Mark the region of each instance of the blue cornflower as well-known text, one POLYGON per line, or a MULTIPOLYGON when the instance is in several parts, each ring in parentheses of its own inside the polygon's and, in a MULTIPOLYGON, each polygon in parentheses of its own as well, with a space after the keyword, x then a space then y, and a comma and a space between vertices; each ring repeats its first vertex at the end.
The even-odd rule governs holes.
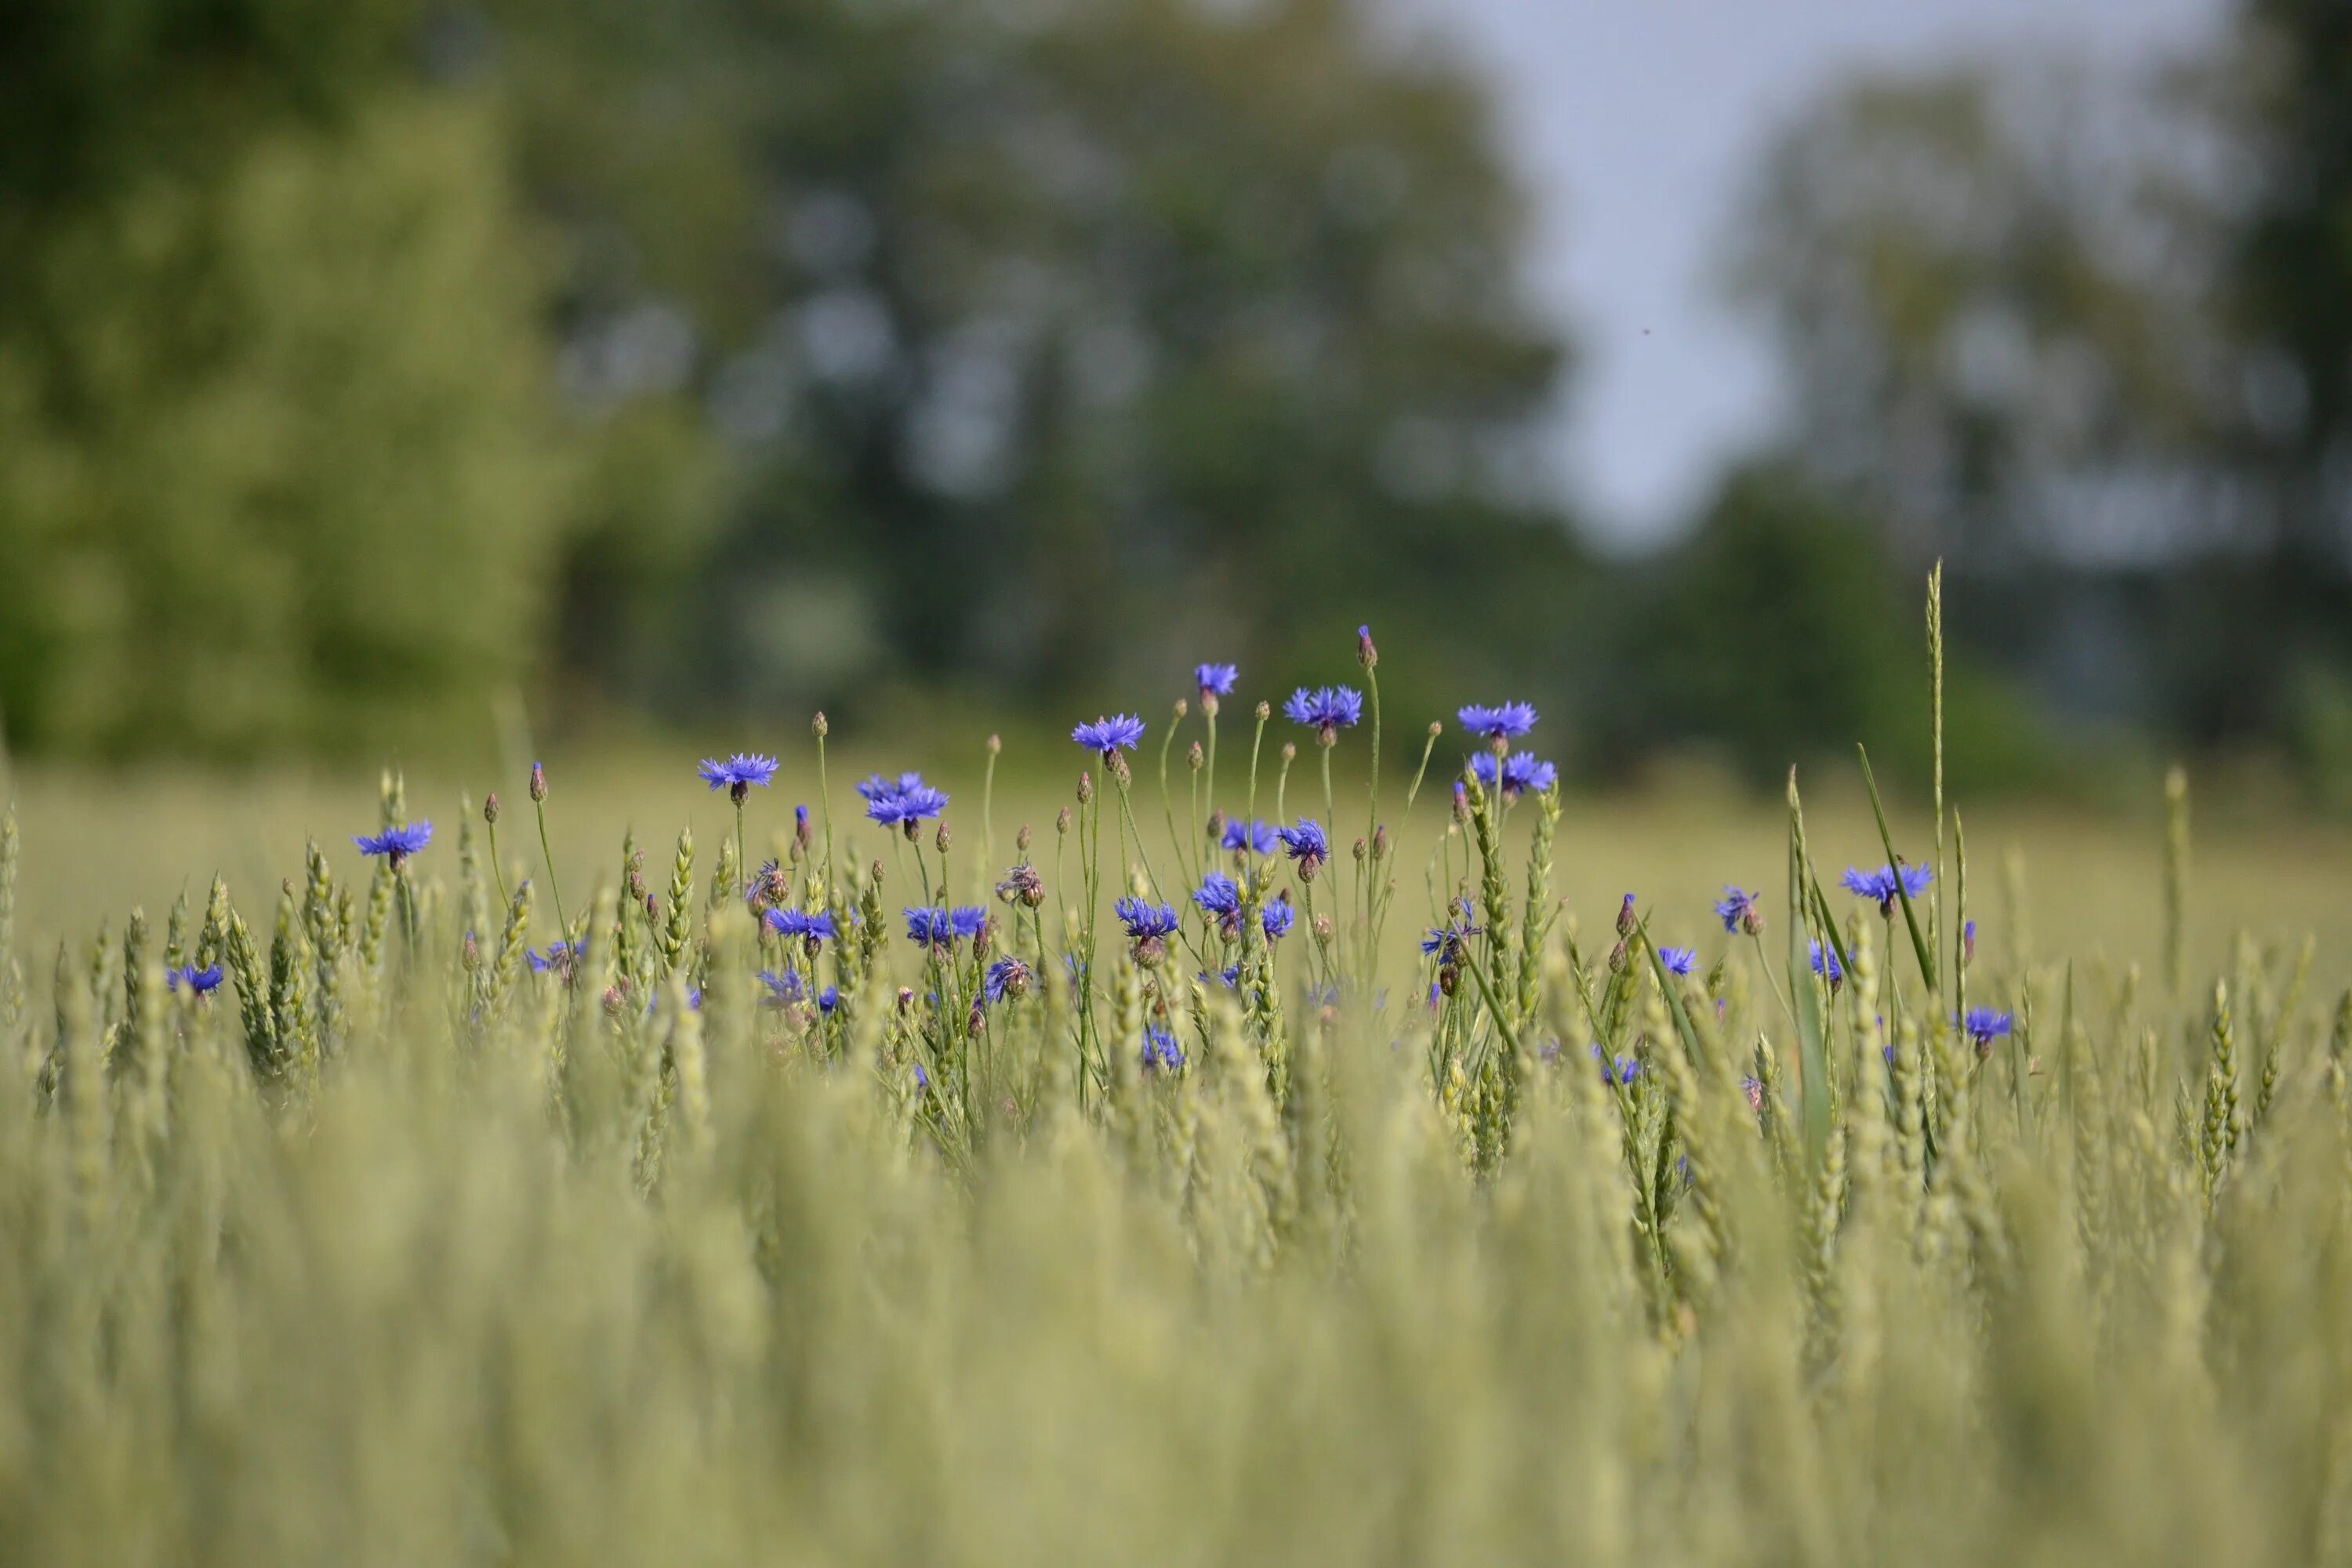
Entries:
POLYGON ((1328 841, 1321 826, 1314 819, 1302 818, 1296 826, 1276 828, 1276 834, 1289 858, 1296 864, 1301 880, 1310 880, 1329 857, 1328 841))
POLYGON ((765 1005, 780 1007, 804 1000, 806 994, 805 983, 797 970, 789 967, 781 973, 767 970, 758 971, 757 976, 770 991, 765 1005))
POLYGON ((1318 730, 1320 743, 1328 746, 1335 743, 1338 730, 1354 726, 1361 721, 1362 695, 1347 686, 1333 686, 1316 689, 1300 688, 1285 702, 1285 715, 1294 722, 1318 730))
POLYGON ((1854 894, 1877 901, 1883 916, 1890 914, 1899 893, 1914 899, 1922 895, 1934 878, 1931 869, 1905 863, 1899 866, 1884 866, 1867 871, 1850 867, 1841 878, 1842 886, 1854 894))
POLYGON ((1233 878, 1222 872, 1213 871, 1208 874, 1200 888, 1192 895, 1193 902, 1205 913, 1216 918, 1230 935, 1238 920, 1243 900, 1242 889, 1233 878))
POLYGON ((1495 741, 1505 741, 1525 735, 1535 726, 1538 716, 1533 705, 1524 702, 1508 702, 1496 706, 1470 705, 1460 708, 1456 716, 1465 731, 1495 741))
POLYGON ((1642 1068, 1638 1058, 1629 1056, 1618 1056, 1612 1064, 1599 1042, 1593 1042, 1589 1048, 1593 1059, 1601 1065, 1603 1080, 1620 1085, 1629 1085, 1640 1075, 1642 1068))
POLYGON ((829 1015, 835 1011, 839 1002, 838 987, 833 985, 825 985, 818 994, 816 999, 820 1013, 829 1015))
POLYGON ((789 908, 772 908, 766 912, 765 921, 781 937, 803 937, 813 946, 837 934, 835 923, 830 911, 804 911, 789 908))
POLYGON ((1467 917, 1464 916, 1441 928, 1431 928, 1420 945, 1423 953, 1436 956, 1441 966, 1459 965, 1467 938, 1482 933, 1483 928, 1467 923, 1467 917))
POLYGON ((526 948, 525 958, 531 970, 536 973, 555 972, 568 978, 579 961, 585 954, 586 942, 552 942, 543 951, 526 948))
POLYGON ((1535 758, 1531 753, 1516 752, 1498 759, 1492 753, 1484 751, 1472 756, 1469 766, 1484 786, 1490 791, 1498 790, 1508 800, 1525 793, 1541 793, 1555 785, 1558 771, 1555 764, 1535 758))
POLYGON ((1276 941, 1285 936, 1293 929, 1297 911, 1285 893, 1265 905, 1261 912, 1262 930, 1269 942, 1276 941))
POLYGON ((1185 1058, 1177 1038, 1171 1032, 1159 1026, 1148 1026, 1140 1056, 1141 1065, 1147 1070, 1175 1070, 1183 1068, 1185 1058))
POLYGON ((166 969, 166 984, 172 990, 187 989, 192 994, 200 995, 208 994, 219 986, 223 979, 223 972, 217 963, 199 968, 192 964, 166 969))
POLYGON ((1230 989, 1237 987, 1241 971, 1240 966, 1237 963, 1214 973, 1204 971, 1200 972, 1198 978, 1204 984, 1213 981, 1221 984, 1230 989))
POLYGON ((983 992, 987 1002, 998 1003, 1009 996, 1017 998, 1027 994, 1034 978, 1032 967, 1019 956, 1006 956, 991 963, 984 976, 983 992))
POLYGON ((1194 673, 1199 696, 1205 710, 1214 712, 1213 700, 1232 693, 1237 681, 1238 672, 1236 665, 1229 663, 1203 663, 1196 666, 1194 673))
POLYGON ((704 758, 698 764, 698 773, 713 791, 727 789, 739 803, 751 785, 767 786, 779 767, 775 758, 761 754, 736 753, 723 760, 704 758))
POLYGON ((1163 902, 1156 904, 1140 897, 1129 895, 1119 899, 1114 903, 1114 912, 1124 927, 1129 938, 1138 942, 1164 937, 1177 931, 1181 920, 1173 907, 1163 902))
POLYGON ((432 840, 433 824, 427 820, 387 827, 378 834, 371 836, 355 836, 353 841, 363 856, 384 856, 394 869, 398 869, 408 857, 422 850, 432 840))
POLYGON ((878 774, 870 775, 854 786, 856 793, 869 803, 893 795, 925 787, 925 782, 919 772, 908 772, 894 780, 878 774))
POLYGON ((957 940, 976 937, 985 925, 986 912, 978 906, 959 906, 951 909, 930 906, 907 907, 904 910, 909 938, 919 944, 937 947, 950 945, 957 940))
POLYGON ((921 1063, 918 1062, 911 1066, 918 1094, 928 1094, 930 1086, 928 1073, 921 1063))
POLYGON ((1764 920, 1757 901, 1758 894, 1745 891, 1735 885, 1726 885, 1724 890, 1727 896, 1714 906, 1727 932, 1743 931, 1751 935, 1760 935, 1764 920))
POLYGON ((1977 923, 1973 918, 1964 921, 1962 934, 1962 960, 1964 963, 1972 963, 1976 945, 1977 923))
POLYGON ((918 781, 913 785, 869 799, 868 816, 880 825, 902 825, 908 837, 913 837, 921 820, 940 816, 949 803, 948 793, 918 781))
POLYGON ((2013 1014, 1984 1007, 1972 1007, 1968 1009, 1964 1016, 1955 1019, 1973 1041, 1980 1054, 1989 1052, 1994 1040, 2009 1035, 2013 1027, 2013 1014))
POLYGON ((1696 955, 1694 948, 1668 946, 1657 949, 1659 961, 1668 972, 1678 976, 1688 976, 1694 968, 1696 955))
POLYGON ((1072 731, 1072 740, 1086 749, 1099 752, 1107 760, 1118 749, 1135 750, 1145 731, 1145 722, 1135 715, 1118 715, 1079 724, 1072 731))
POLYGON ((1816 939, 1810 942, 1811 965, 1816 974, 1821 975, 1833 987, 1841 984, 1843 977, 1843 972, 1835 952, 1816 939))
POLYGON ((1248 822, 1228 821, 1223 829, 1221 844, 1225 850, 1238 852, 1246 851, 1261 855, 1270 855, 1275 852, 1277 842, 1276 833, 1272 825, 1252 818, 1248 822))

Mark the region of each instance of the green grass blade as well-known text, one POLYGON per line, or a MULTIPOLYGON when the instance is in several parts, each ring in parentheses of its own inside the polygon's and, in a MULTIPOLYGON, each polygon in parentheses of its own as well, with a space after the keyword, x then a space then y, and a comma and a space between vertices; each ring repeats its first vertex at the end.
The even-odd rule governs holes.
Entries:
MULTIPOLYGON (((1938 992, 1937 968, 1931 947, 1923 933, 1915 907, 1898 872, 1895 877, 1895 889, 1924 982, 1931 994, 1938 992)), ((1902 864, 1895 854, 1881 799, 1864 748, 1857 743, 1857 751, 1875 821, 1891 868, 1902 864)))
POLYGON ((1817 1169, 1827 1147, 1830 1121, 1823 1025, 1819 991, 1811 973, 1807 936, 1806 895, 1809 883, 1801 812, 1794 769, 1790 770, 1787 796, 1790 813, 1788 925, 1790 983, 1797 1016, 1808 1167, 1817 1169))

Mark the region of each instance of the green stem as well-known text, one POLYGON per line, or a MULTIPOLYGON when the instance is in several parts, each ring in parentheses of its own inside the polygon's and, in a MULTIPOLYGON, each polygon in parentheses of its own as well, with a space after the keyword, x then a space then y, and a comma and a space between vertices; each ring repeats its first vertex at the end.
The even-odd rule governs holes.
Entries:
POLYGON ((571 931, 557 881, 546 825, 543 801, 534 801, 534 806, 551 895, 556 907, 561 939, 567 942, 571 941, 571 931))

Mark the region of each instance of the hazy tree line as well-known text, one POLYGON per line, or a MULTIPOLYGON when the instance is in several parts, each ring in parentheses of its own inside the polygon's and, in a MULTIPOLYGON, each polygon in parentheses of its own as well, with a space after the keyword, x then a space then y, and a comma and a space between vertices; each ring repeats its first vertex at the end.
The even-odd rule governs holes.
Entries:
POLYGON ((1212 6, 1178 0, 1025 5, 837 0, 19 0, 0 21, 0 704, 12 746, 64 754, 345 749, 475 733, 515 693, 559 721, 607 710, 768 713, 890 688, 1065 702, 1213 654, 1307 674, 1335 627, 1375 618, 1431 696, 1488 681, 1552 704, 1570 763, 1613 773, 1668 747, 1714 748, 1743 769, 1862 732, 1916 752, 1900 685, 1923 563, 1951 561, 1956 714, 1989 776, 2041 777, 2065 754, 2039 712, 2213 745, 2258 739, 2329 779, 2352 774, 2347 636, 2352 26, 2319 0, 2260 0, 2214 54, 2131 81, 2043 64, 1856 84, 1817 103, 1759 156, 1747 206, 1726 224, 1725 276, 1782 342, 1795 397, 1786 444, 1741 463, 1680 543, 1633 567, 1590 560, 1548 478, 1541 434, 1573 357, 1522 287, 1525 211, 1477 79, 1339 0, 1212 6))

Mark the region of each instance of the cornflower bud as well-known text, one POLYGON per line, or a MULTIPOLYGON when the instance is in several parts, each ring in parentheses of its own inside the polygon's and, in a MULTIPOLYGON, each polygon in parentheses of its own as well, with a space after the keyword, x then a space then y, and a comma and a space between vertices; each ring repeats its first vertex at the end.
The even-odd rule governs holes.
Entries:
POLYGON ((543 803, 548 796, 548 787, 542 765, 535 761, 531 766, 528 787, 529 797, 535 803, 543 803))
POLYGON ((1094 788, 1089 772, 1082 769, 1076 793, 1079 804, 1085 805, 1093 799, 1094 788))
POLYGON ((1002 742, 1000 734, 992 732, 987 738, 986 748, 989 754, 992 756, 1002 753, 1002 742))
POLYGON ((948 854, 951 845, 951 837, 949 826, 942 820, 935 833, 935 844, 937 851, 942 855, 948 854))
POLYGON ((1371 842, 1371 857, 1375 862, 1383 860, 1387 855, 1390 842, 1388 833, 1384 825, 1376 826, 1371 842))
POLYGON ((1200 771, 1204 764, 1204 754, 1202 743, 1197 741, 1191 743, 1188 752, 1188 765, 1194 772, 1200 771))
POLYGON ((1131 784, 1131 775, 1124 752, 1113 752, 1108 760, 1108 769, 1115 780, 1123 788, 1131 784))
POLYGON ((1270 702, 1262 699, 1255 707, 1254 715, 1258 723, 1265 723, 1270 720, 1272 710, 1270 702))
POLYGON ((480 963, 480 952, 476 935, 471 930, 464 933, 461 950, 461 964, 465 971, 470 973, 478 969, 480 963))
POLYGON ((1016 852, 1026 854, 1030 848, 1033 841, 1032 827, 1024 822, 1017 831, 1015 838, 1016 852))
POLYGON ((1369 670, 1376 666, 1378 658, 1376 647, 1368 625, 1358 627, 1358 656, 1360 666, 1369 670))
POLYGON ((483 805, 483 816, 488 824, 495 826, 499 819, 500 814, 500 803, 497 793, 493 791, 486 795, 483 805))
POLYGON ((1369 851, 1368 841, 1360 835, 1354 841, 1352 847, 1353 858, 1360 865, 1366 860, 1369 851))
POLYGON ((1629 892, 1624 897, 1615 921, 1615 930, 1622 938, 1632 935, 1637 928, 1638 922, 1634 911, 1635 896, 1629 892))
POLYGON ((1297 748, 1294 742, 1285 742, 1280 752, 1280 756, 1285 763, 1289 763, 1295 761, 1297 754, 1297 748))
POLYGON ((1173 714, 1175 719, 1180 721, 1188 715, 1190 709, 1189 701, 1182 698, 1178 698, 1173 705, 1173 714))
POLYGON ((1319 944, 1328 945, 1331 939, 1333 931, 1332 922, 1328 914, 1318 914, 1315 918, 1313 924, 1314 934, 1319 944))
POLYGON ((1068 806, 1059 808, 1056 819, 1056 835, 1066 837, 1070 830, 1073 814, 1068 806))
POLYGON ((1607 966, 1612 973, 1622 972, 1628 962, 1627 949, 1624 942, 1621 940, 1613 945, 1608 956, 1607 966))
POLYGON ((814 715, 812 722, 812 732, 818 739, 824 739, 829 734, 829 724, 824 713, 821 710, 814 715))

